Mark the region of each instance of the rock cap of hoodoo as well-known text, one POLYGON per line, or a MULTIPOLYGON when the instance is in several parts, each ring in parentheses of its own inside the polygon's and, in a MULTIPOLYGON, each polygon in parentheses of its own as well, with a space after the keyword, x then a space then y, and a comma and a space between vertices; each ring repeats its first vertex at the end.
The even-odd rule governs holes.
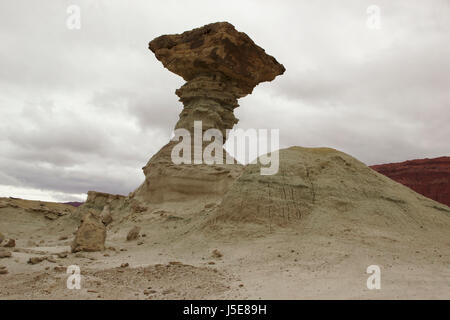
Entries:
POLYGON ((159 36, 149 43, 149 48, 167 69, 189 81, 204 74, 220 73, 230 79, 236 81, 236 89, 240 89, 239 96, 242 97, 252 92, 253 88, 261 82, 272 81, 275 77, 284 73, 285 69, 275 58, 265 53, 265 50, 254 43, 247 34, 237 31, 233 25, 227 22, 216 22, 179 34, 159 36))

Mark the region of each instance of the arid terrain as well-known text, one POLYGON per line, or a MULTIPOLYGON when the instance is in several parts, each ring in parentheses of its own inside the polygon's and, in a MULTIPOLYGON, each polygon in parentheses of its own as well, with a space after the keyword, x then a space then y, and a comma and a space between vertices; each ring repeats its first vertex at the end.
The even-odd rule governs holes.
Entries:
POLYGON ((310 149, 294 147, 280 151, 280 172, 273 176, 260 176, 257 172, 258 165, 248 165, 221 201, 169 202, 144 207, 130 198, 91 192, 87 202, 78 209, 68 205, 3 198, 0 202, 0 230, 4 236, 3 245, 11 238, 15 239, 15 247, 2 248, 2 252, 11 252, 11 257, 0 258, 0 263, 8 273, 0 275, 0 298, 5 299, 279 299, 343 298, 360 299, 450 299, 450 260, 449 249, 450 208, 424 197, 378 173, 346 154, 328 148, 310 149), (101 215, 109 204, 112 221, 107 226, 105 251, 71 253, 71 246, 83 212, 87 210, 101 215), (381 269, 381 290, 369 290, 366 285, 368 265, 379 265, 381 269), (68 290, 66 268, 77 264, 81 270, 81 290, 68 290), (136 238, 127 241, 128 232, 135 226, 141 227, 136 238))

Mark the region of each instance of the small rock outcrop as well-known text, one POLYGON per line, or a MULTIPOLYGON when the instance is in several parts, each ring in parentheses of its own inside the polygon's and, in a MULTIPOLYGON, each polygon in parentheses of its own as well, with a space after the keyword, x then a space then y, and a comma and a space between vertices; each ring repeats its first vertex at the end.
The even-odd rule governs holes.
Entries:
POLYGON ((89 252, 96 251, 102 251, 105 249, 106 231, 106 227, 101 221, 99 217, 92 213, 88 211, 83 217, 80 225, 78 229, 74 240, 71 246, 71 251, 74 252, 85 251, 89 252))
POLYGON ((399 163, 394 163, 370 166, 372 169, 404 185, 425 196, 448 206, 450 206, 450 157, 438 157, 440 158, 428 159, 420 159, 407 161, 399 163))
POLYGON ((26 262, 29 264, 33 264, 31 265, 37 264, 45 260, 47 258, 45 257, 30 257, 28 261, 26 262))
POLYGON ((7 270, 6 266, 0 266, 0 275, 8 274, 8 270, 7 270))
POLYGON ((12 248, 16 246, 16 244, 15 239, 9 239, 6 243, 5 245, 4 243, 4 247, 7 247, 12 248))
POLYGON ((104 225, 107 226, 111 223, 112 223, 113 219, 111 212, 110 206, 108 203, 103 209, 101 213, 101 220, 104 225))

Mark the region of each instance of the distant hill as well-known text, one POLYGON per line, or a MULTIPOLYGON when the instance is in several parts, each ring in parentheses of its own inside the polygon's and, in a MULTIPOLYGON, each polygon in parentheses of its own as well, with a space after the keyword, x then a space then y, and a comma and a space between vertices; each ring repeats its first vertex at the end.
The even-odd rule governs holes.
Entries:
POLYGON ((63 204, 67 204, 72 206, 77 207, 81 206, 84 202, 67 202, 63 204))
POLYGON ((405 161, 406 162, 384 164, 371 166, 372 169, 402 184, 427 197, 444 204, 450 207, 450 157, 446 156, 432 159, 421 159, 405 161))

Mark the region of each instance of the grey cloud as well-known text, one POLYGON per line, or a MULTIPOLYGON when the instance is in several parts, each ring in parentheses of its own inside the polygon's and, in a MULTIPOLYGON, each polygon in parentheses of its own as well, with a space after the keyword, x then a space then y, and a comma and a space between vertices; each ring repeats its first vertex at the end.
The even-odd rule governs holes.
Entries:
POLYGON ((141 166, 166 143, 181 110, 181 104, 173 92, 185 82, 164 68, 147 48, 148 41, 161 34, 176 33, 215 21, 229 21, 286 66, 286 73, 272 82, 259 85, 251 95, 242 99, 236 113, 242 128, 280 128, 281 145, 326 146, 342 150, 369 164, 450 154, 449 136, 450 100, 448 86, 450 82, 449 1, 375 1, 381 8, 381 31, 369 30, 366 26, 366 9, 373 1, 347 0, 343 2, 321 1, 216 1, 162 2, 137 0, 130 4, 119 1, 79 1, 37 2, 10 0, 0 2, 0 39, 2 46, 0 53, 0 184, 49 190, 60 199, 66 199, 66 195, 94 190, 127 194, 143 181, 141 166), (69 4, 79 4, 82 11, 82 28, 76 32, 65 27, 66 9, 69 4))

